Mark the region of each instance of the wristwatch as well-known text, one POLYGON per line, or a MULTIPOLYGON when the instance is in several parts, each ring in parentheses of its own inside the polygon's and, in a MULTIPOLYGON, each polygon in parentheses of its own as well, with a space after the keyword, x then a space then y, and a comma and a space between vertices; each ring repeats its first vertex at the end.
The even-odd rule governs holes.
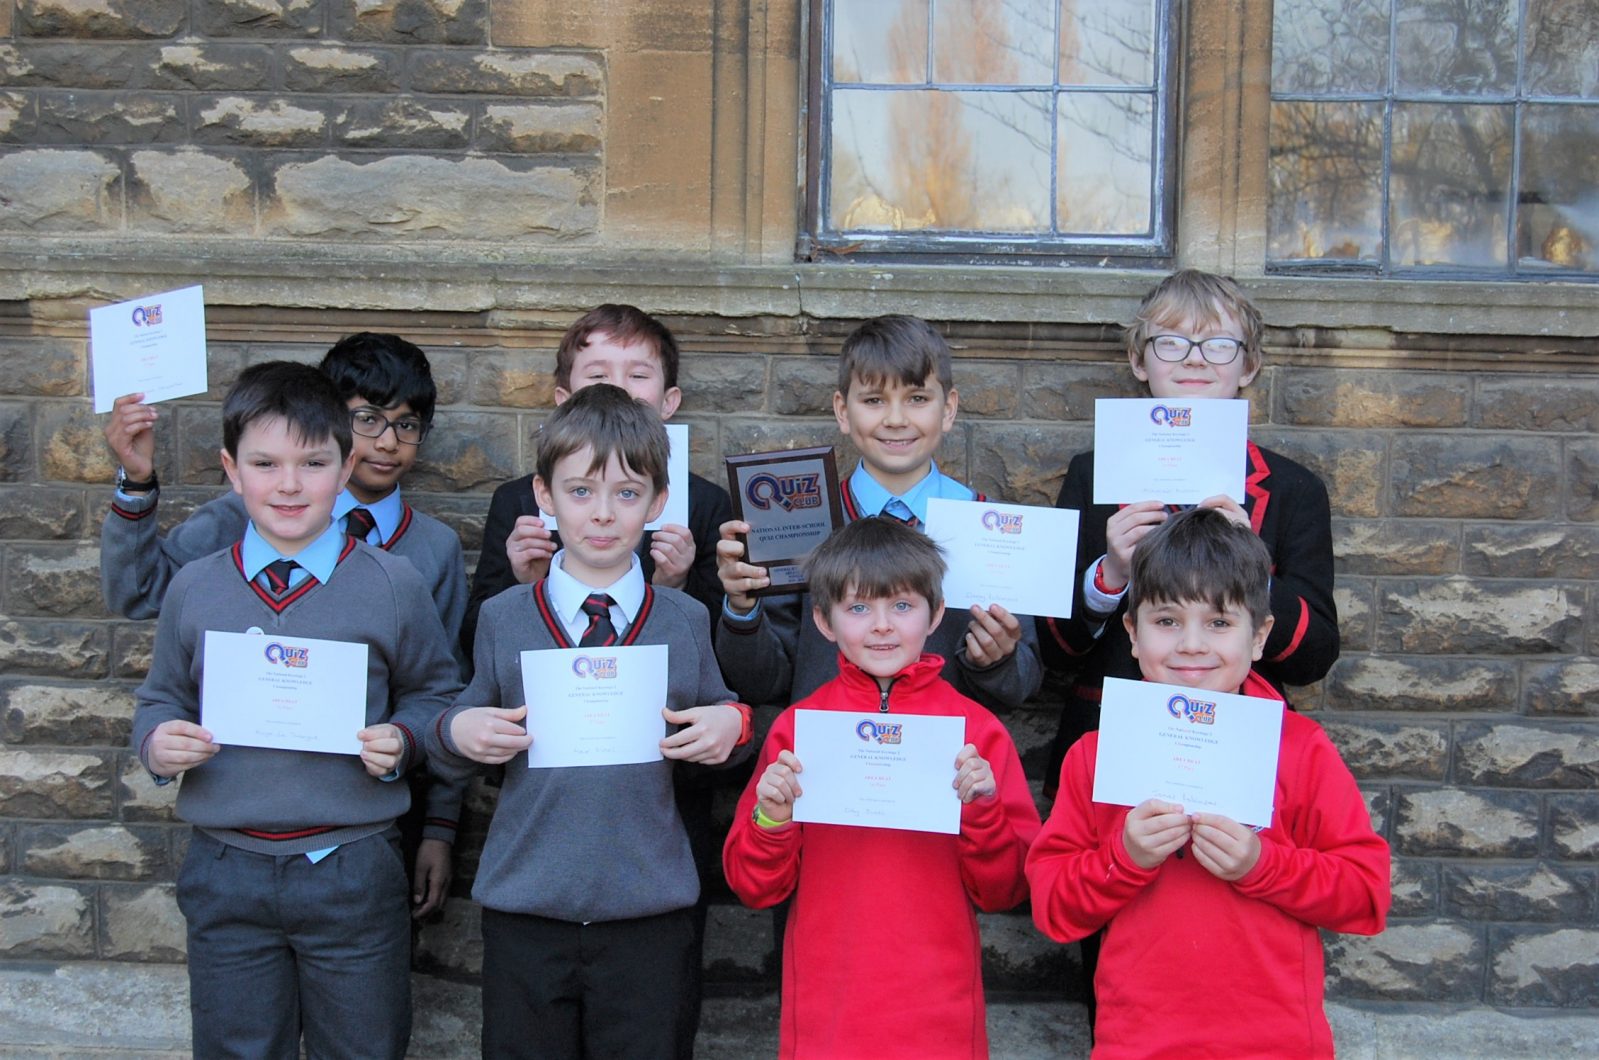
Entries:
POLYGON ((134 480, 128 477, 125 468, 119 465, 116 475, 116 487, 119 492, 126 493, 146 493, 158 488, 158 477, 153 467, 148 479, 144 480, 134 480))

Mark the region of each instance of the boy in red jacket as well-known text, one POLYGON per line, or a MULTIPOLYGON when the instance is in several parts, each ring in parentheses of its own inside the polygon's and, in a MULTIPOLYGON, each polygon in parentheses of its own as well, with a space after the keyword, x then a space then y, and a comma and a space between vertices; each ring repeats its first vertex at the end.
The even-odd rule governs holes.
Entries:
MULTIPOLYGON (((1369 935, 1382 931, 1391 900, 1389 848, 1372 830, 1367 808, 1348 770, 1317 722, 1284 708, 1271 826, 1256 830, 1217 814, 1186 814, 1180 805, 1150 799, 1133 808, 1092 802, 1098 733, 1089 733, 1067 753, 1054 810, 1026 862, 1035 922, 1050 938, 1070 942, 1106 927, 1095 983, 1098 1000, 1094 1057, 1333 1056, 1331 1032, 1323 1010, 1323 954, 1318 928, 1369 935), (1226 983, 1225 997, 1183 991, 1182 985, 1226 983)), ((1171 517, 1141 541, 1133 554, 1125 628, 1145 680, 1279 700, 1271 684, 1252 671, 1270 632, 1270 552, 1255 534, 1217 509, 1197 508, 1171 517)))
POLYGON ((990 912, 1014 907, 1026 894, 1022 860, 1040 824, 1013 742, 998 718, 941 679, 942 657, 921 653, 925 640, 942 616, 943 559, 934 541, 892 518, 869 517, 851 523, 815 550, 807 566, 816 624, 840 650, 839 675, 780 716, 767 737, 723 852, 728 884, 746 904, 759 909, 795 896, 784 942, 780 1055, 784 1057, 984 1057, 988 1056, 976 906, 990 912), (794 753, 795 709, 964 716, 966 743, 952 764, 952 785, 961 802, 959 835, 793 822, 793 804, 802 794, 803 766, 794 753))

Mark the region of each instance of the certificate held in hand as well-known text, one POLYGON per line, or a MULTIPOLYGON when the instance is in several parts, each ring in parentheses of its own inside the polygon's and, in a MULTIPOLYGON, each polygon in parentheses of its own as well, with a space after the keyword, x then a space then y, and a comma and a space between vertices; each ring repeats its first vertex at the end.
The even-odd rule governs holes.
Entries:
POLYGON ((1223 493, 1241 504, 1245 501, 1244 487, 1249 405, 1245 399, 1097 399, 1095 403, 1094 504, 1126 504, 1154 500, 1170 504, 1196 504, 1223 493))
POLYGON ((667 733, 662 711, 666 704, 668 648, 664 645, 639 645, 622 647, 528 650, 520 654, 524 695, 528 707, 527 728, 533 740, 528 752, 528 768, 541 768, 633 764, 662 760, 659 743, 667 733))
POLYGON ((1074 510, 935 498, 927 502, 926 533, 943 548, 949 565, 942 586, 946 604, 953 609, 998 604, 1013 614, 1070 618, 1080 513, 1074 510))
POLYGON ((357 733, 366 726, 368 648, 367 644, 305 638, 285 638, 210 630, 204 634, 202 679, 200 697, 201 723, 219 744, 356 755, 362 750, 357 733))
POLYGON ((959 834, 961 802, 953 786, 956 759, 965 742, 964 717, 806 710, 795 710, 795 755, 801 763, 800 785, 804 793, 793 803, 796 822, 890 828, 950 834, 959 834))

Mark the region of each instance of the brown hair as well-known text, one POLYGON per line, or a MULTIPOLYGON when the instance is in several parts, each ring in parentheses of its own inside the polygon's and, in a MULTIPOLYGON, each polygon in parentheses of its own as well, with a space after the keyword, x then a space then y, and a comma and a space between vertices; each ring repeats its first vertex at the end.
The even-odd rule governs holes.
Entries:
POLYGON ((1269 582, 1272 562, 1268 548, 1252 530, 1235 523, 1219 510, 1209 508, 1194 508, 1172 516, 1141 540, 1133 553, 1126 613, 1136 616, 1138 607, 1145 602, 1166 603, 1204 602, 1216 607, 1239 606, 1248 612, 1257 630, 1270 614, 1269 582))
POLYGON ((548 487, 552 480, 555 463, 588 446, 593 457, 588 473, 598 473, 614 456, 633 473, 651 481, 657 493, 667 489, 669 443, 664 424, 654 410, 633 400, 623 389, 609 384, 597 384, 582 388, 557 408, 540 431, 535 471, 548 487))
POLYGON ((1192 321, 1207 327, 1219 325, 1222 313, 1230 314, 1240 325, 1245 371, 1257 371, 1262 361, 1263 320, 1260 312, 1233 278, 1193 269, 1177 271, 1162 281, 1144 297, 1126 334, 1127 348, 1134 360, 1141 358, 1146 343, 1163 328, 1174 326, 1179 321, 1192 321))
POLYGON ((942 605, 942 584, 946 566, 940 546, 929 537, 890 517, 876 516, 856 520, 835 533, 813 551, 804 564, 814 605, 827 613, 850 592, 863 599, 879 599, 899 593, 914 593, 925 598, 934 612, 942 605))
POLYGON ((642 342, 649 345, 660 364, 667 389, 677 386, 679 351, 674 335, 660 321, 632 305, 608 303, 596 307, 583 315, 569 327, 563 336, 557 351, 554 378, 556 386, 571 391, 571 372, 577 356, 597 333, 603 333, 622 346, 642 342))
POLYGON ((839 361, 838 391, 847 396, 853 381, 858 380, 868 385, 878 385, 895 379, 907 387, 919 387, 931 376, 935 376, 946 393, 952 388, 951 351, 944 337, 926 321, 910 315, 892 314, 872 318, 859 326, 844 340, 839 361))

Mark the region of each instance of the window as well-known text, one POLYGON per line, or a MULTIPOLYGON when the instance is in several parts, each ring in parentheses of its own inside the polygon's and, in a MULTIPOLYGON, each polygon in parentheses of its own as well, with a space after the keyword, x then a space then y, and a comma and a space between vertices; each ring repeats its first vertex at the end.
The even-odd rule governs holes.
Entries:
POLYGON ((1276 0, 1274 7, 1267 264, 1275 271, 1338 268, 1390 275, 1562 277, 1599 276, 1599 4, 1594 0, 1276 0))
POLYGON ((810 254, 933 254, 1161 259, 1170 255, 1172 201, 1171 6, 1167 0, 822 0, 813 26, 808 209, 810 254))

